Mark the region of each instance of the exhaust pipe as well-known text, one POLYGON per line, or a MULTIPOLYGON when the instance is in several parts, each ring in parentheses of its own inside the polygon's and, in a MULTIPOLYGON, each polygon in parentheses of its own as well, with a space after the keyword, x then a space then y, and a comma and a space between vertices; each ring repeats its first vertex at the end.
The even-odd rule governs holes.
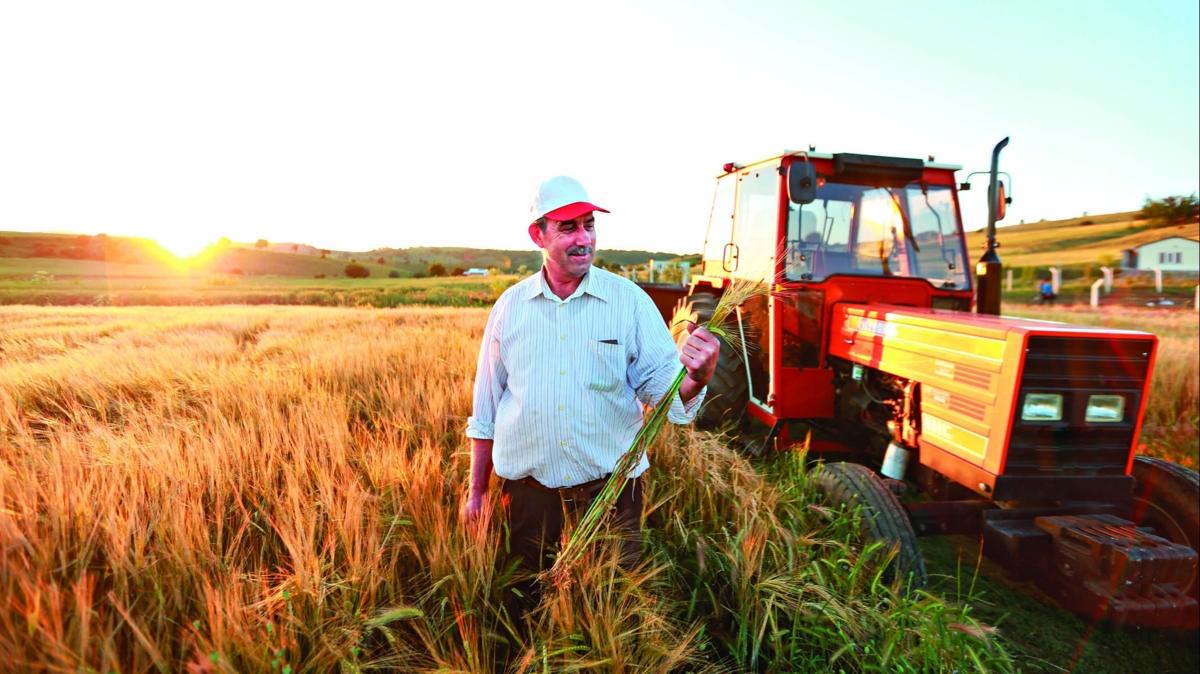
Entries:
POLYGON ((1000 152, 1009 142, 1009 138, 1005 137, 994 147, 992 155, 988 193, 989 213, 986 250, 976 265, 976 312, 980 314, 999 315, 1001 302, 1001 283, 1002 263, 996 251, 998 245, 996 241, 996 221, 1002 216, 998 212, 1001 207, 1000 201, 1005 199, 1003 190, 998 181, 998 160, 1000 152))

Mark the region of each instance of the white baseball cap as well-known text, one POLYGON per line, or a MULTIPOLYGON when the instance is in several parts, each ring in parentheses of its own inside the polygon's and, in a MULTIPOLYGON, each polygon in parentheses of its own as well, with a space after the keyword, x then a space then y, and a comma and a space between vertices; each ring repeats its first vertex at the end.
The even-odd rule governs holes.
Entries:
POLYGON ((590 202, 586 192, 580 182, 568 176, 555 176, 543 182, 539 187, 531 208, 531 212, 534 221, 544 217, 556 221, 569 221, 593 211, 610 212, 590 202))

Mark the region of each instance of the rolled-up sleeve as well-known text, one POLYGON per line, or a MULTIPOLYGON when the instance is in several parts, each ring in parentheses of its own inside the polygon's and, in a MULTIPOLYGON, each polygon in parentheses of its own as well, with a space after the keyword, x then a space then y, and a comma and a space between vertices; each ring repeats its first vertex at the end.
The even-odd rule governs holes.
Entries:
POLYGON ((467 419, 466 436, 476 439, 493 439, 495 431, 495 415, 507 384, 507 371, 501 358, 500 335, 503 314, 507 303, 498 301, 493 307, 482 337, 475 376, 473 398, 473 414, 467 419))
MULTIPOLYGON (((650 298, 643 293, 637 303, 636 338, 632 341, 636 347, 636 354, 629 370, 629 383, 642 403, 651 406, 657 405, 683 368, 677 348, 666 326, 650 298)), ((707 390, 705 386, 696 396, 686 403, 676 394, 671 402, 667 419, 674 424, 688 424, 692 422, 704 399, 707 390)))

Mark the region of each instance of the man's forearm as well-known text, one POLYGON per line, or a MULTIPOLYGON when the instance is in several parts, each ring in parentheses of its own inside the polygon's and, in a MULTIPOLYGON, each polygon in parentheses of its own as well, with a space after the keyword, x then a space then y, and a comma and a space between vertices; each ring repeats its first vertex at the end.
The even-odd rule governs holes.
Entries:
POLYGON ((493 467, 492 458, 493 440, 472 438, 472 449, 470 479, 470 495, 481 495, 487 493, 493 467))
POLYGON ((696 397, 705 385, 696 381, 689 375, 685 375, 683 380, 680 386, 679 393, 680 398, 683 403, 687 403, 696 397))

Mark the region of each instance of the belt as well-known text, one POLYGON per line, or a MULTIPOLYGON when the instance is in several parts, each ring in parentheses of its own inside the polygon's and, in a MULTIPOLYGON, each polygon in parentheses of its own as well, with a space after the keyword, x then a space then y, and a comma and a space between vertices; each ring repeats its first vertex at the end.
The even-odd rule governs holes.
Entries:
POLYGON ((542 491, 563 494, 575 494, 580 492, 599 491, 609 479, 611 474, 581 484, 565 487, 557 488, 547 487, 539 482, 531 476, 527 476, 517 480, 513 480, 513 482, 542 491))

